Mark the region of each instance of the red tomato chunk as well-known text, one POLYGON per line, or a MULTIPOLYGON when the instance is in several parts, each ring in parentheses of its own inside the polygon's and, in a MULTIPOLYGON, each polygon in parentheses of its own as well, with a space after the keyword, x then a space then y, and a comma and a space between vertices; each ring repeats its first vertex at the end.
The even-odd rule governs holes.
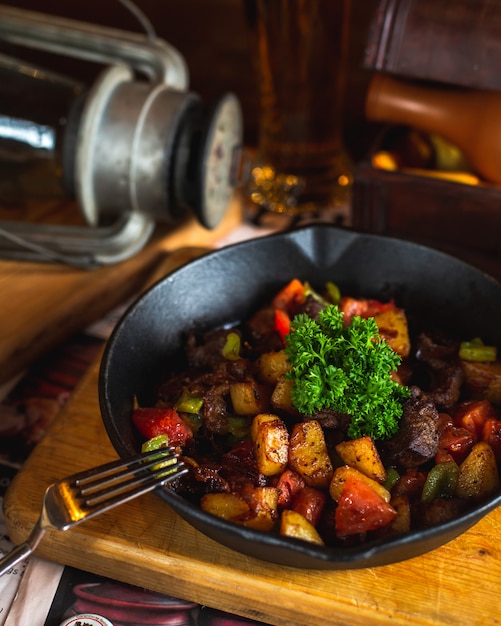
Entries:
POLYGON ((306 486, 299 491, 293 499, 292 506, 291 508, 295 511, 299 513, 315 526, 319 523, 326 500, 326 494, 315 488, 306 486))
POLYGON ((488 419, 496 419, 496 413, 491 403, 487 400, 469 400, 461 403, 454 408, 452 415, 456 425, 469 431, 475 436, 475 442, 481 439, 483 427, 485 423, 488 419))
POLYGON ((193 435, 192 431, 188 425, 183 421, 175 409, 167 408, 136 408, 133 413, 133 422, 138 430, 145 439, 149 439, 164 434, 168 436, 169 444, 174 447, 178 446, 185 447, 188 441, 192 439, 193 435))
POLYGON ((345 483, 335 513, 335 521, 336 533, 338 537, 343 537, 375 530, 389 524, 396 516, 396 510, 379 496, 373 489, 363 482, 349 477, 345 483))

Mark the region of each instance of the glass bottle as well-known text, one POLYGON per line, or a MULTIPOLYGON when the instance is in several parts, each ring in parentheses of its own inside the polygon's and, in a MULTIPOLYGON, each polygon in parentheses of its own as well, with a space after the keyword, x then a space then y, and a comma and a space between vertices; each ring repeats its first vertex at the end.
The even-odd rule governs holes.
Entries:
POLYGON ((501 184, 501 94, 496 92, 472 90, 443 86, 431 86, 397 79, 381 73, 374 75, 369 85, 366 101, 366 115, 369 120, 410 126, 429 133, 436 133, 457 146, 463 153, 473 170, 488 182, 501 184))

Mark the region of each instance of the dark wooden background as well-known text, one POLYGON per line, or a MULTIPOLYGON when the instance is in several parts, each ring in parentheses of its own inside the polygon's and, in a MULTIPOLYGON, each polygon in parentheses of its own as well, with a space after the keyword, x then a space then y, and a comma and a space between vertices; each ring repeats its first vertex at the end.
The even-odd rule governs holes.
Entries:
MULTIPOLYGON (((243 12, 243 0, 136 0, 137 4, 151 21, 158 35, 177 48, 185 58, 189 68, 191 89, 199 93, 206 101, 210 102, 229 89, 238 95, 243 105, 246 143, 253 145, 256 135, 257 101, 254 80, 250 62, 243 12)), ((345 114, 345 132, 347 146, 355 160, 364 155, 370 143, 373 129, 364 119, 363 110, 365 92, 368 80, 368 72, 361 68, 370 20, 377 4, 377 0, 352 0, 349 61, 347 80, 345 114)), ((135 31, 141 30, 135 18, 116 0, 43 0, 7 0, 4 4, 135 31)))

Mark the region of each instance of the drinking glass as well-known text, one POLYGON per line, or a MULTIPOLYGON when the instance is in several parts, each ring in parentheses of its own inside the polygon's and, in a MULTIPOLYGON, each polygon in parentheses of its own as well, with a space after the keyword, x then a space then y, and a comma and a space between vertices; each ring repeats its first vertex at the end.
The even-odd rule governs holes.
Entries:
POLYGON ((246 193, 253 203, 271 211, 290 214, 303 214, 349 203, 352 180, 352 163, 343 142, 343 108, 349 25, 350 0, 244 0, 245 17, 248 30, 251 58, 257 80, 259 100, 258 141, 256 153, 251 165, 246 193))

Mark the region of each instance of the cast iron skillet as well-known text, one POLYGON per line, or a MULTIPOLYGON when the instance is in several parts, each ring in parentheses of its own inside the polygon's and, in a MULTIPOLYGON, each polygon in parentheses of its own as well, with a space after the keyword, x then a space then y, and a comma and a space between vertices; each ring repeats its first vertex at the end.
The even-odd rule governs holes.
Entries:
MULTIPOLYGON (((139 445, 130 417, 135 394, 142 406, 153 403, 156 385, 172 366, 188 329, 203 330, 244 319, 294 276, 321 287, 328 280, 334 280, 344 293, 386 299, 393 297, 400 306, 467 338, 480 337, 501 347, 501 285, 478 270, 454 258, 425 247, 396 239, 344 231, 330 225, 314 225, 233 245, 196 259, 163 279, 132 305, 118 324, 107 344, 100 371, 99 396, 102 415, 109 437, 120 456, 126 457, 138 449, 139 445)), ((207 536, 239 552, 278 564, 302 568, 345 569, 377 566, 407 559, 431 550, 462 533, 501 503, 501 494, 451 522, 432 528, 352 548, 322 547, 240 526, 207 514, 175 493, 165 490, 159 494, 178 514, 207 536)))

